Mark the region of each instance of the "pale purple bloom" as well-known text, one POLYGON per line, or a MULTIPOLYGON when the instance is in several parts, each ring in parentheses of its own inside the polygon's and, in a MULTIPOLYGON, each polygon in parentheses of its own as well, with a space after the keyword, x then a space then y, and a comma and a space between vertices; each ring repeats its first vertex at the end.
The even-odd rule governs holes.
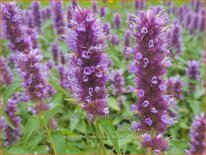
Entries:
POLYGON ((205 140, 206 137, 205 132, 205 128, 206 124, 205 119, 206 121, 204 113, 202 113, 198 116, 197 114, 194 118, 194 122, 193 120, 192 126, 190 130, 190 136, 191 140, 190 145, 190 149, 185 152, 188 154, 204 154, 206 153, 205 148, 206 145, 205 140))
POLYGON ((40 2, 38 1, 33 1, 31 5, 31 11, 32 19, 32 23, 34 28, 37 28, 37 31, 40 32, 41 32, 42 20, 42 15, 40 11, 40 2))
POLYGON ((7 86, 11 84, 13 79, 13 77, 10 69, 6 62, 6 59, 3 57, 2 56, 0 62, 1 60, 1 80, 0 78, 1 83, 5 84, 7 86))
POLYGON ((110 41, 111 39, 111 43, 115 46, 119 45, 119 39, 117 35, 115 33, 113 36, 112 34, 110 41))
POLYGON ((115 29, 119 29, 121 24, 121 15, 119 13, 115 13, 113 17, 113 21, 114 27, 115 29))

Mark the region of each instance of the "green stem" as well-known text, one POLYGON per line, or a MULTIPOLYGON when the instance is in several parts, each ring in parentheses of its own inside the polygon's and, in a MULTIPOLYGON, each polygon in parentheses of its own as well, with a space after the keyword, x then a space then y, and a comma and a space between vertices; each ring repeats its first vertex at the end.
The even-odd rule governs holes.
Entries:
POLYGON ((45 120, 44 115, 41 115, 40 117, 43 123, 46 130, 46 132, 48 136, 51 146, 52 149, 54 154, 58 154, 57 153, 54 143, 53 138, 51 136, 50 131, 45 120))
POLYGON ((100 144, 102 148, 103 154, 106 154, 106 150, 103 142, 101 132, 99 126, 99 124, 97 122, 96 120, 95 125, 97 133, 97 136, 100 142, 100 144))

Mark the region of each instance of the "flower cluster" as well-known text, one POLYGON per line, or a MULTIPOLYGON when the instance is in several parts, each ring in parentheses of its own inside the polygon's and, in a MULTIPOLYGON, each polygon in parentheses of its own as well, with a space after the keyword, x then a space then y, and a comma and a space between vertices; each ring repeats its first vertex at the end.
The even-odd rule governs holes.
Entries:
MULTIPOLYGON (((156 14, 153 10, 149 10, 146 12, 140 12, 139 17, 133 16, 133 18, 130 18, 130 23, 129 28, 133 29, 135 40, 136 46, 134 50, 134 61, 130 68, 130 72, 132 72, 135 74, 135 78, 134 82, 138 85, 136 87, 138 94, 138 104, 131 107, 134 112, 134 109, 139 111, 141 119, 140 118, 140 123, 136 125, 136 129, 141 130, 145 132, 152 133, 150 132, 158 133, 162 133, 167 130, 168 125, 170 124, 170 120, 168 116, 169 103, 169 99, 164 93, 166 86, 164 79, 164 76, 167 70, 166 67, 168 67, 169 61, 165 56, 167 51, 163 40, 164 29, 167 24, 167 16, 162 12, 156 14)), ((155 146, 155 150, 161 151, 165 151, 167 149, 162 149, 162 146, 155 143, 158 147, 155 146)), ((141 143, 146 147, 149 145, 144 145, 144 142, 141 143)), ((152 141, 156 139, 153 136, 152 141)))
POLYGON ((204 154, 206 153, 205 148, 206 144, 205 146, 205 139, 206 137, 205 132, 205 128, 206 124, 205 117, 204 113, 201 113, 200 116, 198 116, 196 115, 193 122, 192 127, 190 131, 190 136, 191 138, 190 149, 185 151, 187 152, 185 153, 190 154, 204 154))
POLYGON ((15 3, 1 3, 2 17, 2 27, 3 35, 9 42, 9 47, 12 51, 17 52, 28 52, 30 49, 30 44, 27 38, 25 36, 24 38, 24 33, 22 25, 22 16, 21 12, 17 7, 16 9, 15 3))
POLYGON ((130 52, 128 52, 128 49, 130 49, 131 35, 131 33, 128 29, 125 33, 124 38, 124 45, 123 52, 125 56, 126 60, 128 60, 130 56, 130 52))
POLYGON ((113 46, 115 46, 119 45, 119 39, 117 35, 115 34, 113 34, 110 39, 113 46))
POLYGON ((121 17, 119 13, 115 13, 113 17, 113 21, 114 27, 115 29, 119 29, 121 24, 121 17))
POLYGON ((100 10, 100 15, 101 17, 105 17, 106 13, 106 8, 105 7, 101 7, 100 10))
POLYGON ((102 27, 99 20, 97 20, 94 16, 90 11, 91 10, 78 8, 77 9, 74 15, 74 20, 75 22, 74 27, 71 28, 65 36, 65 41, 74 53, 71 58, 71 69, 73 73, 74 81, 76 81, 72 83, 76 84, 76 88, 73 90, 76 97, 80 99, 82 103, 82 107, 87 111, 89 120, 95 120, 95 116, 99 116, 108 114, 109 110, 107 106, 106 88, 106 84, 108 80, 107 70, 108 62, 107 55, 103 53, 104 41, 105 36, 103 32, 102 27))
POLYGON ((42 18, 42 16, 40 8, 40 2, 38 1, 34 1, 33 3, 32 1, 31 8, 32 20, 32 24, 34 28, 37 28, 37 31, 40 32, 41 32, 42 18))
POLYGON ((171 95, 177 99, 181 100, 183 99, 182 90, 182 82, 179 76, 175 77, 173 77, 169 78, 166 82, 167 88, 166 93, 169 95, 171 95))
MULTIPOLYGON (((199 78, 199 73, 200 75, 199 70, 199 62, 194 60, 190 60, 192 61, 188 61, 187 66, 188 64, 187 73, 190 80, 198 80, 199 78)), ((196 84, 193 82, 189 82, 189 86, 187 87, 189 87, 189 91, 190 93, 194 92, 196 88, 196 84)))
POLYGON ((176 22, 175 21, 173 29, 168 33, 166 37, 167 37, 167 40, 170 48, 171 46, 173 49, 174 51, 175 49, 174 55, 177 56, 182 52, 182 42, 181 33, 180 24, 176 22))
POLYGON ((52 56, 54 62, 57 66, 59 60, 60 50, 57 44, 57 42, 52 42, 51 44, 51 48, 52 56))
POLYGON ((144 1, 145 0, 135 0, 134 2, 134 6, 135 10, 139 10, 137 9, 141 10, 144 9, 145 6, 144 1))
POLYGON ((117 97, 118 104, 121 109, 123 108, 123 106, 122 95, 126 92, 125 85, 125 81, 122 70, 114 70, 111 72, 111 76, 110 78, 112 83, 112 87, 113 89, 112 94, 116 97, 117 97))
POLYGON ((1 63, 1 72, 2 76, 1 74, 1 80, 0 78, 1 84, 3 81, 3 84, 8 85, 6 86, 10 85, 13 79, 13 77, 10 69, 6 62, 5 58, 3 57, 1 57, 0 63, 1 61, 0 65, 1 63))
POLYGON ((63 32, 63 28, 65 25, 64 20, 63 5, 61 0, 51 0, 50 3, 51 11, 51 15, 53 22, 53 24, 56 30, 56 33, 59 35, 63 33, 62 30, 63 32))
POLYGON ((3 23, 6 24, 4 32, 6 37, 10 42, 11 44, 16 45, 14 50, 17 51, 16 56, 17 56, 15 61, 17 62, 19 72, 21 73, 23 80, 23 86, 26 90, 27 95, 29 96, 31 100, 36 101, 37 99, 41 102, 47 97, 53 93, 51 87, 43 77, 40 70, 41 65, 40 62, 41 58, 40 53, 38 49, 34 49, 34 37, 32 40, 32 36, 27 32, 27 29, 23 29, 22 24, 21 22, 23 17, 22 16, 21 11, 16 8, 15 3, 3 3, 3 23), (15 38, 21 38, 17 45, 16 43, 17 43, 15 38), (13 16, 14 17, 18 18, 18 20, 13 20, 13 16), (24 31, 24 30, 28 33, 23 33, 24 31), (8 18, 8 15, 10 15, 10 18, 8 18), (8 24, 13 24, 11 25, 6 25, 8 24), (10 33, 13 32, 13 34, 10 33), (14 23, 12 22, 15 21, 14 23))
POLYGON ((13 95, 8 101, 6 108, 5 109, 6 114, 7 112, 8 118, 9 118, 11 122, 14 127, 14 128, 9 127, 11 126, 5 125, 4 129, 5 133, 5 140, 4 145, 6 146, 10 146, 10 145, 15 143, 19 138, 21 133, 20 128, 21 119, 17 114, 17 102, 18 104, 17 96, 15 95, 13 95))

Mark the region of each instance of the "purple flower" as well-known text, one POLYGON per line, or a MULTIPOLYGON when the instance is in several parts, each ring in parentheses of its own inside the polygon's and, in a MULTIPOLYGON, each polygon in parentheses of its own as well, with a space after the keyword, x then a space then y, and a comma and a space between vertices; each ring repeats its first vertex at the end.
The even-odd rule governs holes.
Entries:
POLYGON ((185 151, 188 154, 204 154, 206 153, 205 148, 206 144, 205 146, 205 125, 206 127, 205 117, 204 113, 201 113, 200 116, 198 116, 196 115, 192 124, 192 126, 190 132, 191 143, 190 144, 190 149, 185 151))
POLYGON ((64 23, 64 15, 63 8, 63 4, 61 0, 51 0, 50 2, 51 12, 53 23, 54 26, 56 30, 56 32, 58 35, 62 34, 63 29, 61 29, 65 26, 64 23))
POLYGON ((42 19, 42 15, 40 11, 40 2, 38 1, 33 1, 31 5, 31 9, 32 19, 33 27, 36 28, 37 28, 38 32, 41 32, 42 19))
POLYGON ((70 27, 70 20, 72 20, 73 14, 73 9, 71 5, 68 5, 67 8, 67 17, 68 27, 70 27))
POLYGON ((34 29, 30 28, 29 27, 26 31, 26 33, 30 36, 32 48, 35 49, 40 47, 39 43, 38 45, 38 40, 36 31, 34 29))
POLYGON ((72 6, 74 10, 77 6, 77 0, 72 0, 72 6))
MULTIPOLYGON (((194 60, 190 60, 189 62, 188 60, 187 66, 188 64, 187 73, 190 80, 198 80, 199 78, 200 71, 199 70, 199 62, 194 60)), ((191 82, 189 82, 189 91, 190 93, 194 92, 196 88, 196 84, 195 84, 191 82)))
POLYGON ((117 35, 115 34, 111 36, 111 42, 113 45, 114 46, 120 45, 119 44, 119 39, 117 35))
POLYGON ((125 33, 124 38, 124 47, 123 52, 125 56, 126 60, 128 60, 130 56, 131 53, 128 51, 130 49, 131 35, 130 31, 128 29, 125 33))
POLYGON ((175 51, 174 55, 176 56, 180 55, 180 54, 182 51, 182 42, 181 31, 179 23, 175 22, 174 25, 174 26, 170 32, 169 31, 167 36, 166 37, 167 40, 170 48, 171 46, 175 51))
POLYGON ((168 150, 168 140, 165 140, 161 134, 158 135, 153 138, 148 134, 144 134, 143 136, 142 134, 142 147, 146 149, 149 148, 151 148, 154 154, 161 154, 159 153, 164 152, 168 150))
POLYGON ((60 76, 60 85, 64 88, 68 90, 71 90, 71 81, 70 83, 71 75, 73 74, 70 73, 69 66, 61 65, 58 67, 58 71, 60 76))
POLYGON ((120 27, 121 21, 121 17, 119 13, 115 13, 113 17, 113 21, 114 27, 115 29, 119 29, 120 27))
POLYGON ((98 5, 96 0, 93 0, 92 3, 92 9, 94 13, 98 12, 98 5))
POLYGON ((17 114, 18 110, 17 109, 17 102, 18 104, 17 96, 15 95, 13 95, 8 101, 7 105, 5 109, 5 111, 12 124, 14 127, 14 129, 7 125, 6 124, 4 129, 5 133, 5 138, 4 145, 7 147, 11 145, 11 144, 15 144, 18 139, 19 139, 21 134, 20 127, 21 119, 17 114))
POLYGON ((108 22, 104 24, 103 26, 103 30, 107 36, 108 34, 109 36, 110 32, 111 26, 109 22, 108 22))
POLYGON ((101 7, 100 10, 100 17, 105 17, 106 13, 106 8, 105 7, 101 7))
POLYGON ((41 12, 42 16, 41 14, 42 18, 43 22, 44 21, 48 19, 50 19, 51 13, 51 11, 49 7, 42 9, 41 12))
POLYGON ((19 9, 17 7, 16 9, 15 3, 3 3, 1 4, 2 16, 2 27, 3 35, 8 41, 9 47, 12 51, 17 52, 28 52, 24 50, 30 50, 30 44, 27 38, 24 37, 24 30, 22 26, 22 14, 21 14, 19 9))
POLYGON ((3 57, 2 56, 0 62, 1 60, 1 75, 2 73, 0 81, 4 83, 3 84, 7 85, 6 86, 10 85, 13 79, 13 77, 10 69, 6 62, 5 58, 3 57))
POLYGON ((135 0, 134 3, 135 10, 141 9, 140 10, 144 9, 145 6, 144 1, 145 0, 135 0))
POLYGON ((167 89, 166 91, 168 95, 171 95, 177 99, 181 100, 183 99, 182 90, 182 82, 179 76, 175 77, 172 77, 170 78, 166 81, 167 89))
POLYGON ((106 89, 105 89, 108 79, 107 71, 108 63, 108 59, 107 55, 103 53, 103 48, 105 44, 105 36, 102 29, 100 22, 96 19, 94 15, 90 10, 86 9, 77 8, 76 13, 75 11, 74 18, 75 24, 68 32, 65 36, 65 41, 73 52, 75 53, 71 55, 70 64, 71 68, 70 69, 72 73, 73 79, 72 86, 76 85, 72 91, 77 98, 81 100, 83 109, 87 111, 89 120, 94 121, 96 116, 107 115, 109 112, 107 105, 106 89))
MULTIPOLYGON (((23 33, 23 28, 20 22, 21 21, 22 21, 23 16, 22 18, 21 10, 17 10, 15 4, 16 3, 3 3, 3 11, 4 9, 3 17, 3 21, 7 26, 5 30, 5 35, 6 33, 7 38, 11 44, 15 45, 15 44, 18 46, 15 46, 15 51, 19 51, 16 54, 16 61, 18 66, 18 70, 21 74, 23 79, 23 86, 26 90, 26 93, 32 101, 37 101, 37 100, 42 103, 44 99, 51 95, 53 92, 51 87, 43 77, 40 70, 41 65, 40 62, 41 58, 40 53, 38 49, 33 49, 33 44, 31 35, 27 33, 23 33), (10 30, 15 34, 15 38, 21 38, 19 42, 16 43, 16 39, 13 39, 14 36, 11 36, 11 34, 10 30), (18 17, 18 22, 14 22, 17 24, 16 25, 11 22, 16 21, 12 18, 14 17, 18 17), (11 28, 9 24, 9 23, 13 24, 11 28), (10 15, 10 18, 8 18, 8 15, 10 15)), ((26 28, 25 31, 27 31, 26 28)))
MULTIPOLYGON (((168 111, 168 99, 165 98, 164 93, 164 84, 165 86, 164 76, 167 70, 164 64, 167 60, 166 55, 166 51, 164 48, 165 46, 163 37, 164 37, 165 26, 167 25, 167 16, 162 12, 157 14, 152 10, 145 12, 140 12, 138 17, 133 17, 133 22, 131 22, 129 27, 134 31, 134 34, 136 46, 134 52, 134 59, 132 72, 135 74, 134 84, 135 82, 138 90, 144 92, 141 96, 139 95, 137 104, 141 119, 140 118, 139 129, 148 132, 155 132, 162 133, 167 130, 169 124, 168 111)), ((161 148, 157 148, 161 151, 166 151, 161 148)), ((156 149, 156 145, 151 148, 156 149)), ((156 140, 155 138, 151 140, 156 140)))
POLYGON ((110 78, 112 83, 113 93, 112 91, 113 95, 118 96, 120 96, 124 94, 126 90, 125 89, 125 81, 123 76, 123 72, 120 70, 114 70, 111 72, 111 76, 110 78))
POLYGON ((56 42, 52 42, 51 45, 51 49, 53 60, 56 65, 58 64, 59 58, 60 50, 56 42))

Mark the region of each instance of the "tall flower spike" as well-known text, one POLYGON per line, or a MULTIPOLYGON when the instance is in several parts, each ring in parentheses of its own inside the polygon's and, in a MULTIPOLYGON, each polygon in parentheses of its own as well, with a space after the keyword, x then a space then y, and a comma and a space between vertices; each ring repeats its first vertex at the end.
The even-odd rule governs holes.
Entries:
POLYGON ((134 3, 135 10, 141 9, 139 10, 144 9, 145 6, 144 1, 145 0, 135 0, 134 3))
POLYGON ((92 3, 92 9, 94 13, 98 12, 98 5, 96 0, 93 0, 92 3))
POLYGON ((108 59, 107 55, 103 52, 103 48, 105 44, 105 36, 103 32, 102 27, 99 20, 96 19, 94 15, 90 10, 86 9, 77 8, 77 9, 74 15, 74 20, 77 24, 69 30, 68 29, 68 34, 65 35, 65 41, 74 53, 71 57, 71 69, 73 72, 73 78, 74 76, 73 82, 77 87, 73 90, 76 97, 81 100, 83 108, 87 111, 89 120, 94 121, 96 116, 100 116, 108 114, 109 110, 107 106, 106 88, 106 84, 108 80, 107 70, 108 64, 108 59))
POLYGON ((104 22, 103 28, 103 30, 107 36, 108 34, 109 36, 110 32, 111 26, 109 22, 105 23, 104 22))
POLYGON ((37 1, 33 1, 31 5, 32 19, 33 27, 38 29, 36 30, 39 32, 41 32, 42 19, 42 15, 40 11, 41 7, 40 9, 40 2, 36 0, 37 1))
POLYGON ((177 56, 179 56, 182 51, 182 42, 181 31, 179 23, 175 22, 174 25, 173 29, 168 33, 167 38, 169 46, 173 48, 175 51, 174 55, 177 56))
POLYGON ((73 9, 71 5, 68 5, 67 8, 67 17, 68 27, 70 27, 70 20, 72 20, 73 13, 73 9))
POLYGON ((3 3, 3 18, 3 23, 6 23, 7 27, 5 29, 6 38, 10 41, 11 44, 15 45, 17 39, 13 39, 12 35, 10 31, 10 30, 14 33, 15 37, 13 38, 21 38, 20 43, 19 41, 17 45, 14 50, 19 52, 16 55, 16 61, 18 65, 18 69, 22 76, 23 80, 23 86, 26 90, 26 93, 30 96, 30 100, 34 101, 38 100, 41 102, 47 97, 51 95, 52 91, 51 87, 43 77, 40 70, 40 60, 41 58, 40 53, 38 49, 33 49, 33 45, 32 38, 29 34, 25 33, 22 32, 27 29, 23 29, 21 21, 22 21, 22 17, 21 10, 16 9, 15 3, 3 3), (9 23, 13 25, 13 17, 18 17, 18 22, 10 27, 9 23), (10 15, 10 18, 8 18, 8 15, 10 15), (23 44, 18 44, 21 43, 23 44))
POLYGON ((101 7, 100 10, 100 17, 105 17, 106 13, 106 8, 105 7, 101 7))
POLYGON ((192 124, 192 126, 190 130, 190 139, 191 137, 190 149, 188 150, 186 150, 186 154, 204 154, 206 153, 205 149, 206 145, 205 140, 206 137, 205 132, 205 128, 206 124, 205 119, 206 121, 204 113, 201 113, 200 116, 198 116, 196 115, 192 124))
POLYGON ((125 92, 126 92, 125 85, 125 81, 122 70, 113 70, 111 73, 111 79, 113 91, 112 92, 115 97, 117 97, 117 101, 120 108, 123 109, 123 102, 122 97, 125 92))
POLYGON ((6 86, 10 85, 13 79, 13 77, 10 69, 6 62, 5 58, 3 57, 2 56, 0 62, 1 68, 1 72, 2 76, 1 74, 1 80, 0 78, 1 83, 5 84, 6 86))
MULTIPOLYGON (((138 101, 137 105, 136 105, 141 117, 138 129, 149 133, 162 133, 167 130, 167 128, 170 122, 168 116, 168 98, 164 97, 165 85, 164 76, 167 70, 164 64, 165 60, 166 52, 163 36, 164 36, 165 27, 167 24, 167 16, 162 12, 156 14, 153 10, 149 10, 146 12, 140 12, 138 17, 133 16, 133 19, 130 18, 130 23, 129 27, 133 30, 135 39, 136 46, 134 52, 134 61, 130 71, 135 74, 135 78, 134 82, 136 83, 138 91, 138 101)), ((160 149, 157 151, 165 151, 165 149, 161 149, 159 145, 154 147, 160 149)), ((152 141, 156 138, 151 137, 152 141)), ((148 146, 141 142, 147 148, 148 146)))
POLYGON ((126 60, 128 60, 130 56, 129 50, 127 49, 130 49, 131 35, 130 31, 128 29, 125 33, 124 38, 124 47, 123 52, 125 56, 126 60))
POLYGON ((120 27, 121 21, 121 17, 119 13, 115 13, 113 17, 113 21, 114 27, 115 29, 119 29, 120 27))
POLYGON ((24 32, 22 28, 22 14, 21 14, 19 9, 17 8, 16 7, 14 2, 12 3, 1 3, 2 17, 2 27, 3 35, 9 42, 9 47, 12 51, 17 52, 23 52, 21 51, 27 52, 30 50, 30 44, 27 38, 24 37, 24 32), (28 51, 26 51, 27 49, 28 51))
POLYGON ((17 97, 18 96, 14 95, 8 100, 8 103, 5 109, 5 111, 7 114, 10 120, 14 127, 14 129, 13 129, 9 126, 7 125, 6 124, 4 129, 5 133, 5 137, 4 146, 8 147, 9 146, 12 144, 15 144, 16 142, 20 137, 21 132, 20 129, 21 118, 17 115, 17 104, 18 102, 17 97))
POLYGON ((52 42, 51 44, 51 48, 52 56, 53 60, 56 65, 58 64, 60 51, 56 42, 52 42))
POLYGON ((61 29, 65 26, 64 21, 64 16, 63 7, 62 0, 51 0, 50 3, 51 9, 51 13, 54 27, 55 27, 57 35, 63 34, 62 33, 63 29, 61 29))
MULTIPOLYGON (((199 62, 194 60, 190 60, 192 61, 188 61, 187 65, 188 63, 187 73, 190 80, 198 80, 199 78, 199 73, 200 75, 199 70, 199 62)), ((196 84, 195 84, 191 82, 189 82, 188 87, 189 87, 189 91, 190 93, 194 92, 196 88, 196 84)))
POLYGON ((114 46, 120 45, 119 44, 119 39, 117 35, 115 34, 111 36, 111 42, 113 45, 114 46))

